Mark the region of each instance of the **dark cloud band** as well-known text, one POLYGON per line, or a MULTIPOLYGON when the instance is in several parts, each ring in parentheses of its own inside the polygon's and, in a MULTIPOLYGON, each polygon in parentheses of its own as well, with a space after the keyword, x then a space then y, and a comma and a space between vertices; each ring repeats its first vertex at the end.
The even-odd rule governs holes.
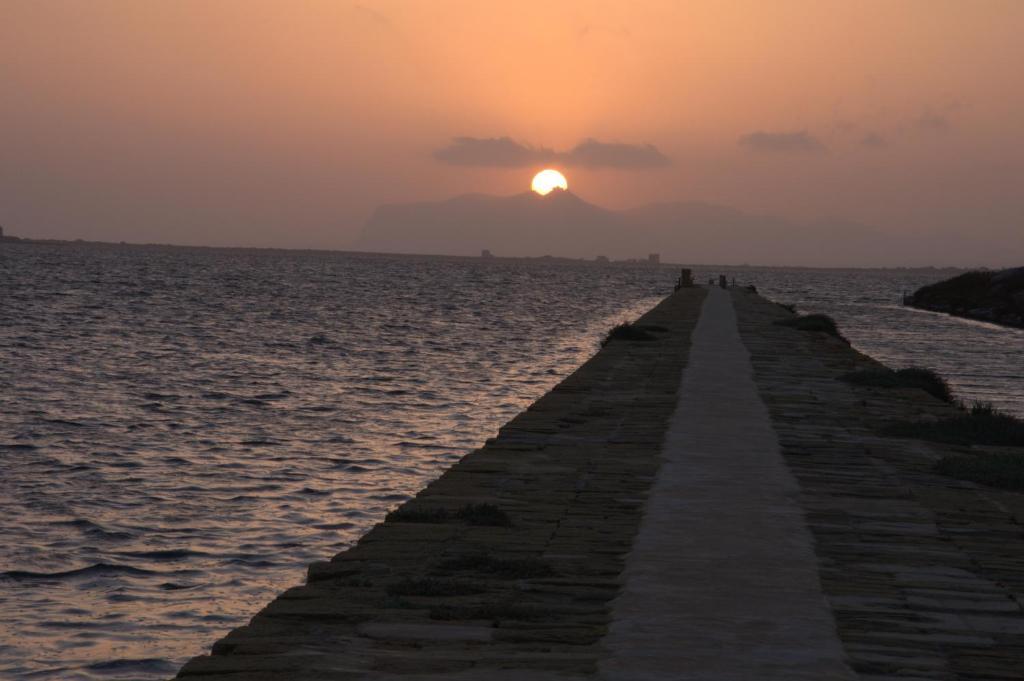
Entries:
POLYGON ((584 140, 568 151, 558 151, 546 148, 526 146, 508 137, 488 138, 456 137, 446 146, 434 152, 433 156, 437 160, 451 165, 485 167, 522 167, 555 162, 568 166, 596 168, 638 169, 653 168, 669 165, 669 159, 651 144, 606 143, 592 138, 584 140))
POLYGON ((769 132, 759 131, 742 135, 739 139, 739 145, 751 151, 771 153, 820 153, 825 151, 826 147, 815 137, 804 130, 791 132, 769 132))

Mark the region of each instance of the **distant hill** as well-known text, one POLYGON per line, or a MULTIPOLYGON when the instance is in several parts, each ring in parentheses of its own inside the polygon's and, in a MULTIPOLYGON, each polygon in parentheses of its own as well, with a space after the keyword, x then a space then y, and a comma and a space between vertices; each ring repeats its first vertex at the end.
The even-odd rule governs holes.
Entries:
MULTIPOLYGON (((664 262, 690 263, 837 266, 900 266, 936 264, 928 246, 918 240, 888 236, 868 226, 840 220, 799 223, 772 216, 753 215, 727 207, 697 202, 658 203, 616 212, 588 203, 569 191, 556 190, 544 197, 532 192, 508 196, 469 194, 442 201, 383 205, 374 211, 355 246, 357 250, 429 254, 478 255, 486 248, 497 256, 538 256, 644 258, 650 253, 660 253, 664 262)), ((967 257, 971 250, 966 243, 959 251, 967 257)))
POLYGON ((592 257, 607 253, 621 238, 625 223, 621 215, 586 202, 570 192, 557 190, 544 197, 532 192, 505 197, 471 194, 437 202, 384 205, 376 209, 366 225, 356 248, 365 250, 432 254, 477 255, 485 248, 504 256, 531 256, 548 255, 574 257, 592 257))

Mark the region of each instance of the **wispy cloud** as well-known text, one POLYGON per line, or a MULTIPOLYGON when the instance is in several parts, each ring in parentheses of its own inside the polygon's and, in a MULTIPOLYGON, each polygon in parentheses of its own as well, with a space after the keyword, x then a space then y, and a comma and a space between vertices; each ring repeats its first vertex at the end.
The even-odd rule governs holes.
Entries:
POLYGON ((383 26, 390 28, 392 27, 392 23, 386 15, 379 11, 360 4, 355 4, 352 8, 353 11, 383 26))
POLYGON ((651 144, 609 143, 590 138, 586 139, 567 151, 558 151, 543 147, 534 147, 522 144, 509 137, 481 138, 466 137, 456 137, 446 146, 435 151, 433 155, 436 160, 452 165, 484 167, 524 167, 547 163, 558 163, 568 166, 593 168, 644 169, 669 165, 671 160, 651 144))
POLYGON ((550 161, 558 155, 550 149, 525 146, 508 137, 490 138, 456 137, 446 146, 435 151, 433 155, 436 160, 453 165, 466 166, 503 167, 521 167, 550 161))
POLYGON ((880 134, 872 131, 864 135, 860 142, 862 146, 873 149, 880 149, 888 146, 887 140, 880 134))
POLYGON ((939 132, 945 132, 950 126, 949 118, 945 115, 932 112, 926 112, 913 121, 913 123, 916 128, 926 131, 939 132))
POLYGON ((627 169, 649 168, 669 165, 671 160, 651 144, 604 143, 594 139, 586 139, 567 152, 562 153, 560 157, 569 165, 597 168, 601 167, 627 169))
POLYGON ((818 139, 805 130, 788 132, 773 132, 757 131, 742 135, 738 141, 740 146, 755 152, 766 153, 800 153, 804 154, 825 152, 826 148, 818 139))

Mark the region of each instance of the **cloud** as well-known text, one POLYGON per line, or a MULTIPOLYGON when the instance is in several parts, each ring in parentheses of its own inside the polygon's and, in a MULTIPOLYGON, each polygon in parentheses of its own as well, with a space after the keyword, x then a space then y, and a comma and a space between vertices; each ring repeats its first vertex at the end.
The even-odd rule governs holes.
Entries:
POLYGON ((759 131, 742 135, 739 139, 739 145, 755 152, 774 153, 820 153, 826 151, 826 147, 816 138, 805 130, 790 132, 767 132, 759 131))
POLYGON ((385 14, 360 4, 356 4, 352 8, 353 11, 383 26, 390 28, 392 27, 392 23, 385 14))
POLYGON ((567 152, 560 154, 561 159, 568 165, 572 165, 593 168, 628 168, 632 169, 658 167, 668 165, 671 160, 651 144, 604 143, 594 139, 586 139, 567 152))
POLYGON ((453 165, 465 166, 522 167, 549 161, 558 155, 549 149, 524 146, 508 137, 489 138, 455 137, 447 147, 436 150, 433 155, 435 159, 453 165))
POLYGON ((461 166, 516 168, 555 162, 572 167, 632 169, 654 168, 668 165, 671 160, 651 144, 609 143, 590 138, 584 140, 568 151, 558 151, 542 147, 533 147, 522 144, 508 137, 478 138, 462 136, 454 138, 449 144, 433 153, 435 159, 444 163, 461 166))
POLYGON ((927 112, 918 117, 914 122, 914 125, 921 130, 937 132, 942 132, 946 130, 951 126, 949 120, 946 115, 927 112))
POLYGON ((868 148, 879 149, 887 147, 888 143, 883 136, 875 132, 868 132, 861 140, 861 145, 868 148))

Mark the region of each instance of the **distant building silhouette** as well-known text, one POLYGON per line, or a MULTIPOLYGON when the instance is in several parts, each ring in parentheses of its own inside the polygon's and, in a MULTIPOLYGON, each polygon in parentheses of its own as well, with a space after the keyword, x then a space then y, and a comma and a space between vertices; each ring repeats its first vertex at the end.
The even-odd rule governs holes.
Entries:
POLYGON ((654 265, 660 264, 660 253, 651 253, 648 257, 648 263, 654 265))
POLYGON ((482 249, 481 253, 481 257, 484 258, 492 258, 494 257, 490 250, 488 249, 482 249))
POLYGON ((595 261, 601 263, 607 263, 609 262, 609 258, 607 256, 603 255, 600 255, 596 256, 595 261))

